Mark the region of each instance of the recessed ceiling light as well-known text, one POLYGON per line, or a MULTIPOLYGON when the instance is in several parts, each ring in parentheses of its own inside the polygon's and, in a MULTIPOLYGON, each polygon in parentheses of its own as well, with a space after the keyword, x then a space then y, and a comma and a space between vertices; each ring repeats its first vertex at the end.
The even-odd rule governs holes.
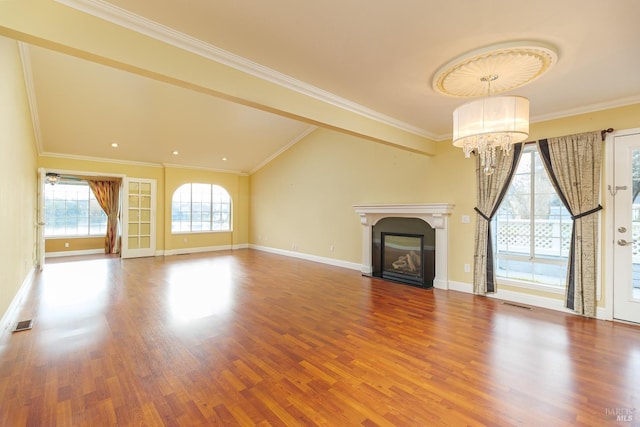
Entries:
POLYGON ((180 153, 176 150, 175 150, 171 153, 174 155, 178 155, 180 153))
POLYGON ((112 142, 111 145, 112 147, 116 148, 120 145, 116 142, 112 142))
POLYGON ((227 161, 229 159, 226 157, 227 156, 223 157, 222 158, 223 161, 227 161))

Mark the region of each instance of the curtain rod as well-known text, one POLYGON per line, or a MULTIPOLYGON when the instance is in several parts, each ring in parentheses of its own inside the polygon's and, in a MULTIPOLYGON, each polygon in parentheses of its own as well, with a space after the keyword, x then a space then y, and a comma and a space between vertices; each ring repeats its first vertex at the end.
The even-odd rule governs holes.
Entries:
MULTIPOLYGON (((601 130, 601 135, 603 142, 606 138, 606 134, 614 132, 614 129, 612 128, 609 128, 601 130)), ((535 144, 537 142, 535 141, 528 141, 524 143, 526 144, 525 145, 531 144, 535 144)))
POLYGON ((606 138, 606 134, 614 132, 614 129, 612 128, 606 128, 608 129, 604 129, 601 131, 601 135, 603 142, 606 138))

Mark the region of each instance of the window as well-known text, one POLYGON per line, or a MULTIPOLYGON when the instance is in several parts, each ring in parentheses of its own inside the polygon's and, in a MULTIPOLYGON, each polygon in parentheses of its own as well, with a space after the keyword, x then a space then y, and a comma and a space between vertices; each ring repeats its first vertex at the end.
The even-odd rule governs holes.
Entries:
POLYGON ((172 199, 172 232, 195 232, 218 231, 231 231, 231 198, 225 189, 217 185, 193 183, 183 185, 176 190, 172 199))
POLYGON ((99 205, 94 195, 86 181, 70 182, 64 181, 55 185, 45 185, 45 237, 72 236, 72 237, 105 236, 106 232, 107 216, 99 205))
POLYGON ((566 281, 567 265, 573 221, 569 213, 561 202, 547 175, 536 146, 526 146, 510 187, 495 217, 493 226, 496 252, 496 277, 505 279, 549 286, 564 290, 566 281))

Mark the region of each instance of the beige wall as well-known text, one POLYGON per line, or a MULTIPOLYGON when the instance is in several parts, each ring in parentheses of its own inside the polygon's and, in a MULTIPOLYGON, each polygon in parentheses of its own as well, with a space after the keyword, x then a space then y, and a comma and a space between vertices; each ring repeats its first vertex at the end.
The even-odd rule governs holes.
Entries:
POLYGON ((0 236, 3 243, 0 247, 0 316, 4 314, 33 267, 36 259, 35 243, 36 201, 37 175, 35 142, 17 43, 13 40, 0 37, 0 131, 0 236))
POLYGON ((105 237, 76 238, 49 238, 45 239, 45 254, 53 253, 74 251, 97 250, 104 250, 105 244, 105 237), (66 243, 69 246, 65 246, 66 243))
MULTIPOLYGON (((326 130, 318 130, 251 176, 250 243, 257 245, 291 251, 294 244, 301 253, 361 263, 361 224, 351 205, 373 203, 453 203, 455 207, 450 221, 449 270, 449 280, 467 284, 472 283, 472 273, 464 273, 464 264, 473 264, 475 225, 475 160, 465 159, 461 150, 452 147, 449 141, 440 142, 437 155, 430 158, 326 130), (462 224, 462 215, 469 215, 472 223, 462 224), (329 251, 329 245, 334 245, 335 253, 329 251)), ((530 140, 614 127, 619 130, 640 127, 640 104, 532 124, 530 140)), ((559 299, 558 295, 530 292, 559 299)), ((605 216, 609 213, 603 203, 605 216)))
POLYGON ((250 211, 250 240, 252 244, 351 262, 361 263, 362 226, 352 206, 356 204, 375 203, 413 203, 427 201, 432 184, 428 182, 428 172, 435 159, 368 141, 356 137, 323 129, 318 129, 275 159, 250 177, 251 192, 250 211), (329 251, 332 244, 335 251, 329 251))

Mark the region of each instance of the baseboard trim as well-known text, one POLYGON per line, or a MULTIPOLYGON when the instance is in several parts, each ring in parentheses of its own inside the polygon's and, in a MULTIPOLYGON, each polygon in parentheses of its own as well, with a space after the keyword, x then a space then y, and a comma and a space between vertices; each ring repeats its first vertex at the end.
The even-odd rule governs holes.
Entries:
POLYGON ((362 264, 351 262, 330 258, 297 252, 290 251, 258 245, 249 244, 249 248, 252 249, 272 253, 289 257, 301 259, 320 263, 345 268, 355 270, 362 272, 362 264))
POLYGON ((104 249, 92 249, 88 250, 79 250, 71 251, 49 252, 45 252, 45 258, 51 258, 71 256, 89 255, 98 254, 105 254, 104 249))
POLYGON ((156 256, 166 256, 181 255, 195 253, 210 252, 230 250, 235 250, 248 249, 250 244, 244 244, 226 245, 212 246, 200 247, 186 248, 174 249, 172 250, 156 251, 156 256))
POLYGON ((36 266, 32 266, 22 283, 18 291, 9 306, 0 320, 0 338, 13 326, 16 321, 15 317, 21 304, 31 288, 36 271, 36 266))
MULTIPOLYGON (((557 311, 570 314, 577 314, 564 306, 564 300, 528 294, 507 290, 499 290, 493 294, 487 294, 487 297, 516 303, 524 305, 533 306, 557 311)), ((449 290, 451 290, 468 293, 473 293, 473 286, 469 283, 449 281, 449 290)), ((596 319, 603 320, 611 320, 605 307, 597 307, 596 315, 596 319)))
POLYGON ((473 288, 472 284, 462 282, 450 281, 448 283, 448 289, 451 290, 468 293, 473 293, 473 288))
POLYGON ((211 246, 201 247, 185 248, 166 250, 164 251, 164 255, 167 256, 180 255, 196 253, 209 252, 232 250, 232 245, 220 245, 218 246, 211 246))

